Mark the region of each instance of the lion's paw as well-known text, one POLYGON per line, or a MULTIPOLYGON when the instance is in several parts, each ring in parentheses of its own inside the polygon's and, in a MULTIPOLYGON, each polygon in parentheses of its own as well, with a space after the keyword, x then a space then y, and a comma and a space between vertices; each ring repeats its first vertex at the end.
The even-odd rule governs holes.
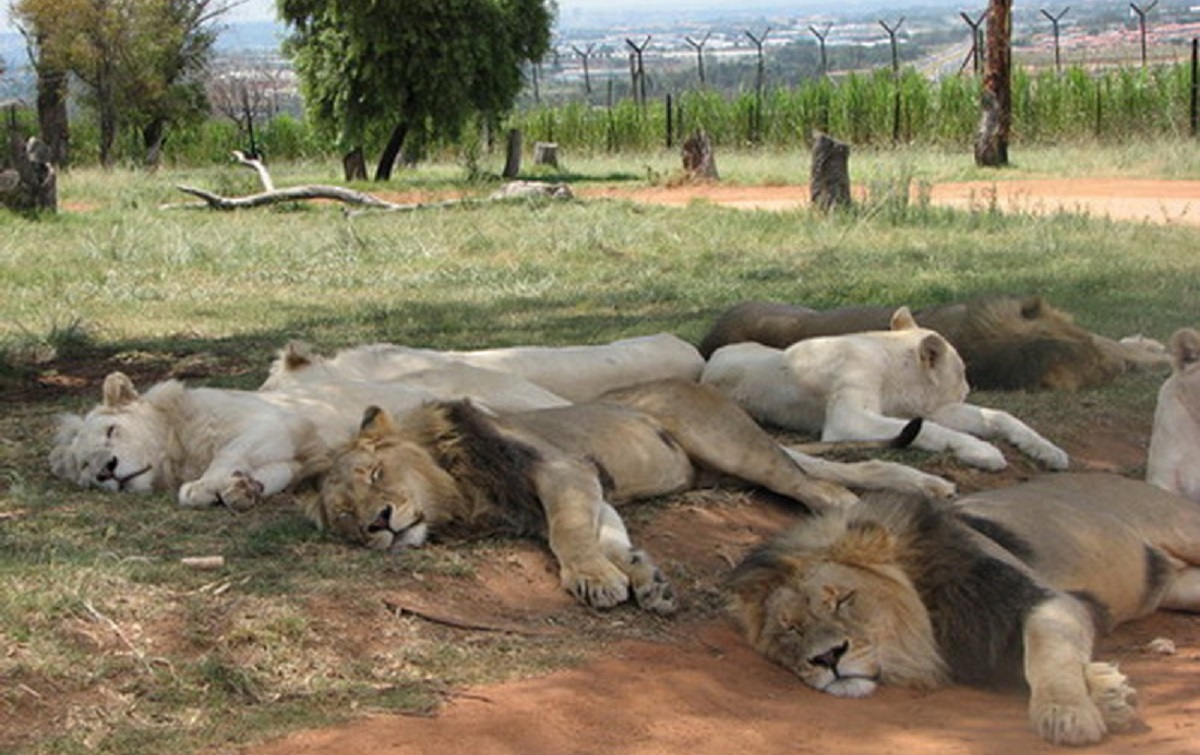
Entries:
POLYGON ((217 505, 221 500, 218 493, 210 483, 204 480, 197 480, 180 485, 178 496, 178 504, 184 507, 195 508, 217 505))
POLYGON ((248 473, 237 471, 232 474, 228 482, 219 494, 219 502, 234 511, 246 511, 259 504, 263 500, 264 485, 248 473))
POLYGON ((1136 709, 1136 690, 1127 683, 1127 679, 1113 663, 1090 663, 1086 668, 1085 673, 1091 698, 1099 710, 1109 731, 1127 731, 1135 725, 1139 719, 1136 709))
POLYGON ((1072 705, 1062 701, 1032 704, 1030 714, 1033 727, 1043 739, 1057 745, 1084 745, 1100 742, 1108 731, 1100 711, 1091 699, 1085 698, 1072 705))
POLYGON ((583 603, 596 608, 610 608, 629 600, 629 581, 625 574, 605 559, 598 559, 590 564, 563 569, 562 581, 567 590, 583 603))
POLYGON ((951 481, 941 477, 925 473, 921 473, 918 479, 920 492, 928 497, 938 499, 953 498, 957 493, 957 489, 956 484, 951 481))
POLYGON ((999 471, 1006 468, 1007 462, 1002 452, 994 445, 984 442, 974 443, 960 449, 957 454, 962 461, 970 465, 990 471, 999 471))
POLYGON ((1065 470, 1069 467, 1070 461, 1069 455, 1063 450, 1051 444, 1047 444, 1048 447, 1044 448, 1037 454, 1037 458, 1050 469, 1061 471, 1065 470))
POLYGON ((662 614, 670 614, 677 610, 677 598, 674 588, 661 571, 644 552, 636 550, 629 554, 629 574, 635 598, 641 609, 662 614))

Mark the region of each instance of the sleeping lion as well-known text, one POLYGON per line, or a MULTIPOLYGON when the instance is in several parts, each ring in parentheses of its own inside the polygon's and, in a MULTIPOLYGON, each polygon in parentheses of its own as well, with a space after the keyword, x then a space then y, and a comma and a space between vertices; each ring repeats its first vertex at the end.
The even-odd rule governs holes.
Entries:
MULTIPOLYGON (((963 357, 971 387, 982 390, 1058 389, 1075 390, 1104 384, 1131 367, 1166 365, 1168 360, 1160 345, 1147 339, 1124 339, 1120 342, 1089 332, 1074 323, 1071 317, 1038 296, 986 295, 963 302, 924 308, 913 313, 919 325, 942 334, 963 357)), ((752 341, 780 349, 810 338, 886 329, 895 306, 854 306, 823 310, 779 303, 749 301, 733 306, 717 319, 698 347, 705 359, 724 345, 752 341)))
POLYGON ((700 381, 718 388, 760 421, 787 428, 820 433, 824 441, 879 440, 895 437, 906 421, 917 417, 925 420, 912 445, 932 452, 951 451, 963 462, 992 471, 1004 468, 1007 463, 1001 450, 984 438, 1004 439, 1052 469, 1065 469, 1070 462, 1067 453, 1008 412, 966 403, 969 388, 962 359, 944 337, 929 329, 918 327, 907 307, 901 307, 892 315, 891 330, 806 339, 782 350, 755 343, 735 343, 716 350, 705 367, 700 381))
POLYGON ((1062 473, 948 502, 884 494, 868 496, 852 508, 827 511, 802 522, 751 552, 731 575, 732 608, 750 643, 764 655, 794 672, 810 687, 843 697, 866 697, 881 683, 931 688, 954 682, 982 685, 1025 682, 1029 690, 1031 724, 1042 737, 1054 743, 1078 745, 1099 741, 1107 732, 1125 729, 1134 721, 1133 692, 1114 665, 1092 661, 1094 638, 1112 627, 1160 609, 1200 611, 1200 506, 1146 483, 1112 475, 1062 473))
POLYGON ((641 608, 666 614, 676 607, 675 593, 651 559, 633 545, 615 506, 624 502, 693 489, 714 473, 762 487, 821 511, 853 503, 857 498, 841 484, 865 488, 892 487, 943 497, 954 491, 949 482, 901 465, 878 461, 848 464, 813 458, 780 446, 745 413, 717 391, 690 381, 669 378, 607 393, 601 401, 525 412, 487 414, 465 401, 433 403, 397 422, 384 410, 369 409, 357 438, 334 454, 329 471, 320 479, 317 494, 305 501, 306 514, 320 527, 377 550, 422 545, 432 531, 447 529, 473 533, 503 532, 545 537, 559 564, 562 585, 585 604, 604 609, 626 601, 631 593, 641 608))

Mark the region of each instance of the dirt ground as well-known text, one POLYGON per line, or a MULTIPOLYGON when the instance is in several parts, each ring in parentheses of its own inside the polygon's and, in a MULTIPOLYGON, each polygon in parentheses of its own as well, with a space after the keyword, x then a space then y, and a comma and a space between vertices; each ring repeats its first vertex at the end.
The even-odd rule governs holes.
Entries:
MULTIPOLYGON (((710 610, 687 610, 644 638, 591 628, 598 645, 591 659, 574 668, 493 685, 457 690, 430 716, 374 715, 334 728, 298 733, 244 751, 248 755, 472 753, 476 755, 561 755, 589 753, 723 755, 730 753, 840 753, 954 755, 1053 751, 1029 730, 1023 694, 956 687, 929 693, 889 688, 866 700, 841 700, 806 689, 795 677, 754 654, 713 607, 721 598, 714 586, 745 549, 790 520, 783 508, 751 502, 712 505, 684 500, 633 521, 633 535, 668 568, 681 592, 710 610)), ((1144 755, 1200 753, 1200 616, 1160 614, 1122 628, 1102 642, 1099 657, 1118 662, 1137 688, 1144 724, 1134 732, 1114 736, 1090 751, 1144 755), (1151 640, 1170 639, 1174 652, 1152 651, 1151 640)), ((584 611, 558 590, 550 557, 536 548, 516 545, 510 556, 481 570, 472 595, 400 591, 387 598, 388 604, 461 629, 465 642, 473 632, 505 632, 534 643, 540 634, 572 629, 570 616, 584 611)), ((1090 181, 1069 180, 961 184, 931 188, 933 203, 1037 211, 1078 210, 1115 219, 1200 224, 1200 182, 1090 181)), ((677 205, 702 200, 748 208, 785 209, 807 201, 803 187, 738 187, 716 186, 589 193, 677 205)), ((1123 471, 1143 464, 1149 422, 1144 428, 1089 428, 1089 435, 1063 443, 1079 468, 1123 471)), ((639 621, 621 610, 597 618, 614 626, 639 621)), ((952 476, 963 490, 985 486, 981 480, 960 471, 952 476)), ((1018 465, 1002 479, 1013 482, 1033 470, 1018 465)))

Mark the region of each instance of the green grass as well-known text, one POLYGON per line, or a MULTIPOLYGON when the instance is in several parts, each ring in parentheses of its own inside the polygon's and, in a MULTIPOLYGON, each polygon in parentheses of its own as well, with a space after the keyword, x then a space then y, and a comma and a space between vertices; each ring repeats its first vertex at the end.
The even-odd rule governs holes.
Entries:
MULTIPOLYGON (((209 751, 373 709, 424 710, 455 685, 524 674, 578 660, 580 647, 563 640, 456 634, 387 613, 378 594, 397 585, 466 585, 505 545, 491 542, 389 558, 340 546, 315 532, 282 500, 243 515, 180 510, 166 494, 134 499, 78 490, 50 477, 45 460, 57 411, 82 409, 98 397, 36 389, 36 380, 84 374, 89 363, 160 375, 186 355, 206 354, 218 365, 206 382, 249 388, 261 380, 272 351, 294 336, 327 348, 378 340, 447 348, 592 342, 666 330, 697 341, 718 312, 740 299, 778 299, 824 307, 865 301, 925 306, 994 291, 1042 293, 1086 327, 1111 335, 1139 332, 1160 338, 1197 320, 1197 230, 1057 215, 1046 217, 941 210, 886 192, 855 213, 823 217, 806 212, 747 212, 701 204, 675 209, 612 201, 510 203, 348 217, 331 204, 232 213, 159 209, 187 199, 173 187, 184 182, 234 194, 255 190, 247 176, 232 168, 143 174, 74 171, 61 178, 62 214, 35 221, 0 213, 0 386, 6 391, 0 438, 0 718, 0 747, 39 753, 209 751), (181 556, 224 554, 224 570, 200 573, 180 566, 181 556)), ((1116 148, 1017 151, 1012 169, 981 174, 964 154, 861 151, 851 156, 855 181, 885 187, 944 180, 1090 174, 1183 177, 1197 174, 1194 144, 1167 143, 1116 148)), ((1083 434, 1097 417, 1145 431, 1159 375, 1140 374, 1071 398, 1041 394, 989 394, 980 401, 1016 411, 1050 433, 1083 434)), ((678 155, 664 152, 614 158, 566 158, 565 175, 576 186, 660 182, 678 166, 678 155)), ((717 156, 729 183, 806 183, 807 153, 731 153, 717 156)), ((453 164, 405 172, 385 189, 487 192, 487 186, 458 186, 453 164)), ((337 181, 329 165, 276 167, 276 184, 337 181)), ((600 638, 617 632, 604 617, 600 638)))

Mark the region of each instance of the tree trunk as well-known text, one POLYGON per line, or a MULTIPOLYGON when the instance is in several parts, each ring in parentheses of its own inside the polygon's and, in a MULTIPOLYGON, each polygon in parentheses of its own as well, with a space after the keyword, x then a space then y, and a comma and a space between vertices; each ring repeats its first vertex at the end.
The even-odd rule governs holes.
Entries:
POLYGON ((117 117, 114 96, 110 86, 105 84, 97 87, 99 131, 99 155, 101 166, 107 169, 112 167, 114 160, 113 152, 116 141, 117 131, 117 117))
POLYGON ((506 158, 504 167, 502 173, 502 177, 506 179, 515 179, 520 173, 522 142, 521 132, 516 129, 511 129, 508 133, 506 151, 506 158))
POLYGON ((822 133, 817 135, 814 142, 810 178, 810 195, 813 205, 823 211, 827 211, 833 208, 842 208, 851 206, 850 181, 848 169, 849 145, 822 133))
POLYGON ((1008 145, 1011 122, 1011 0, 989 0, 986 34, 986 56, 979 129, 976 136, 975 153, 976 164, 982 167, 1000 167, 1008 164, 1008 145))
POLYGON ((365 163, 365 158, 361 147, 356 147, 343 156, 343 161, 344 177, 347 182, 356 181, 363 181, 367 180, 367 173, 365 163))
POLYGON ((142 128, 142 138, 145 151, 143 162, 144 167, 149 171, 157 170, 160 165, 162 148, 165 142, 166 124, 162 118, 155 118, 142 128))
POLYGON ((396 125, 380 157, 375 174, 375 181, 385 181, 390 180, 393 170, 409 130, 407 122, 401 122, 396 125))
POLYGON ((39 61, 37 68, 37 109, 40 137, 49 150, 50 162, 62 168, 68 167, 69 161, 69 119, 67 107, 68 81, 67 73, 39 61))

